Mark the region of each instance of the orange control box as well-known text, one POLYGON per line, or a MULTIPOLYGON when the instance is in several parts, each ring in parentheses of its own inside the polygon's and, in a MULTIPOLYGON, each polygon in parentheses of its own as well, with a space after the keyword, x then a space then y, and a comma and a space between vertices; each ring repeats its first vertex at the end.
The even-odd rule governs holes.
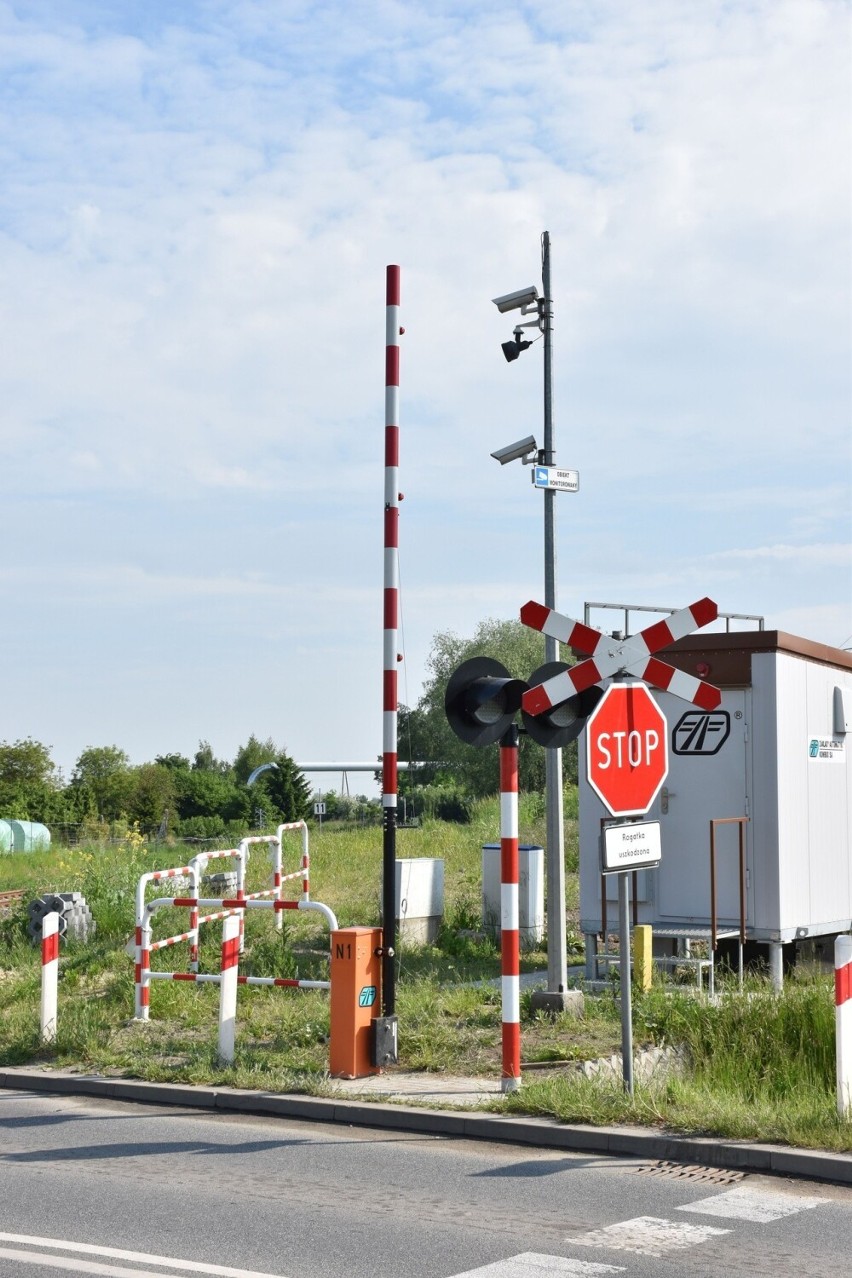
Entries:
POLYGON ((382 1073, 381 1068, 372 1063, 371 1022, 381 1014, 381 957, 378 952, 382 944, 382 928, 349 928, 331 931, 330 998, 330 1037, 329 1072, 333 1077, 356 1078, 382 1073))

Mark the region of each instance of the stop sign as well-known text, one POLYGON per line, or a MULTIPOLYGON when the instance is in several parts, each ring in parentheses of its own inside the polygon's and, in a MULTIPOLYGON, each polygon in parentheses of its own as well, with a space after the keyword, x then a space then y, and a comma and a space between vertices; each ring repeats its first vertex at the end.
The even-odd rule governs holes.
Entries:
POLYGON ((647 689, 642 683, 614 683, 609 687, 588 721, 587 760, 587 780, 614 817, 644 814, 650 808, 668 773, 668 752, 666 719, 647 689))

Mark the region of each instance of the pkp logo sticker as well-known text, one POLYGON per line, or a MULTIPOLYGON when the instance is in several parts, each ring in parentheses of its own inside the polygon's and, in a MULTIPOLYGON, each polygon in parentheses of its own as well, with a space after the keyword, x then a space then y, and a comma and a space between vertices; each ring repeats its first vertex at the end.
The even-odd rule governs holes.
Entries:
POLYGON ((712 712, 690 711, 682 716, 672 731, 672 744, 673 752, 678 755, 716 755, 730 734, 730 716, 727 711, 717 710, 712 712))

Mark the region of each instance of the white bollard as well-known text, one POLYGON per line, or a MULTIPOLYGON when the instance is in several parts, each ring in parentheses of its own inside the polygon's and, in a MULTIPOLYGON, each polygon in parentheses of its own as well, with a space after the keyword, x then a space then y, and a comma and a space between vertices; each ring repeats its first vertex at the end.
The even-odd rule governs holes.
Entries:
POLYGON ((43 1042, 52 1042, 56 1036, 59 939, 59 914, 53 910, 45 916, 42 923, 42 942, 41 951, 42 973, 40 1015, 41 1027, 41 1038, 43 1042))
POLYGON ((242 920, 243 916, 242 912, 238 915, 231 915, 223 921, 219 1015, 219 1056, 222 1062, 230 1064, 234 1061, 235 1041, 235 1027, 238 981, 238 970, 242 920))
POLYGON ((836 1023, 837 1105, 839 1117, 852 1117, 852 935, 844 934, 835 939, 835 989, 836 1023))

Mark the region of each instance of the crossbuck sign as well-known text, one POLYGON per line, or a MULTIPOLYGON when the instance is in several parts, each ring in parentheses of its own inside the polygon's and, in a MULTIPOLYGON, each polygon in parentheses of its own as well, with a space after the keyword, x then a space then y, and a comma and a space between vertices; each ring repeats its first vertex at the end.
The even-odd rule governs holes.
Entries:
POLYGON ((709 598, 704 598, 625 639, 616 640, 596 629, 567 617, 532 600, 521 607, 520 616, 523 623, 589 656, 582 661, 527 691, 522 698, 523 709, 529 714, 539 715, 618 672, 633 675, 709 711, 716 709, 722 701, 719 689, 660 660, 652 655, 693 631, 715 620, 718 614, 717 604, 709 598))

